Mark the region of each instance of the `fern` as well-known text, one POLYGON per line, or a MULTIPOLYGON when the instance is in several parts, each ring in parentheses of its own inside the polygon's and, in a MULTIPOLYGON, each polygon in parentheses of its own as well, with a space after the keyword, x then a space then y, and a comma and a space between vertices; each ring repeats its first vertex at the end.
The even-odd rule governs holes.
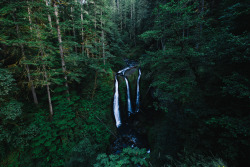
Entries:
POLYGON ((141 149, 137 148, 138 147, 133 148, 127 147, 128 148, 124 148, 122 153, 119 155, 109 155, 109 156, 105 154, 99 154, 96 160, 97 160, 97 163, 93 165, 95 166, 93 167, 101 167, 99 166, 106 167, 128 167, 126 166, 131 167, 140 165, 145 167, 149 166, 149 162, 148 164, 147 159, 149 159, 149 153, 148 155, 145 148, 141 149))

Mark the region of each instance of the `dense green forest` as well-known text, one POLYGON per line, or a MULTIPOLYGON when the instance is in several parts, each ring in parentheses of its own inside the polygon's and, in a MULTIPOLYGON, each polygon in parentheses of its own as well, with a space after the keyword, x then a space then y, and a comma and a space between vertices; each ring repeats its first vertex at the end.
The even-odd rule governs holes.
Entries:
POLYGON ((191 167, 202 166, 206 167, 249 166, 250 144, 250 33, 250 2, 246 0, 56 0, 0 0, 0 166, 42 167, 53 166, 116 166, 191 167), (119 135, 112 110, 114 93, 114 79, 116 72, 127 66, 125 60, 136 61, 142 72, 140 84, 140 111, 137 116, 138 122, 136 127, 143 130, 151 154, 146 153, 146 148, 128 147, 118 154, 111 154, 110 147, 119 135))

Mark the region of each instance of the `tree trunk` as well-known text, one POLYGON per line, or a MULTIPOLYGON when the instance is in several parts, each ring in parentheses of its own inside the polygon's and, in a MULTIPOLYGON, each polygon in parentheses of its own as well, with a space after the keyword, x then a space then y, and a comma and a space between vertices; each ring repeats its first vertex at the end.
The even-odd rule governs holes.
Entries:
POLYGON ((119 15, 119 0, 115 0, 117 1, 117 9, 119 15))
POLYGON ((96 70, 95 78, 94 89, 93 87, 92 98, 91 99, 93 100, 97 86, 97 80, 98 72, 96 70))
MULTIPOLYGON (((48 12, 48 19, 50 27, 51 29, 52 27, 52 25, 51 16, 48 12)), ((49 0, 45 0, 47 8, 49 6, 48 1, 49 0)))
MULTIPOLYGON (((48 82, 48 78, 45 65, 43 64, 44 75, 46 83, 47 92, 49 105, 50 113, 50 119, 52 119, 53 113, 53 108, 51 100, 50 90, 48 82)), ((30 30, 32 33, 32 25, 31 14, 30 9, 28 6, 28 11, 29 17, 28 15, 29 19, 30 26, 30 30)), ((43 49, 43 48, 40 49, 42 49, 41 54, 41 60, 44 54, 43 49)), ((40 38, 40 36, 38 32, 36 33, 38 38, 39 40, 40 38)))
MULTIPOLYGON (((82 25, 81 29, 82 43, 81 42, 82 46, 82 54, 84 54, 84 39, 85 41, 84 36, 83 23, 83 5, 81 2, 81 25, 82 25)), ((88 53, 87 56, 89 59, 88 53)))
POLYGON ((101 13, 101 22, 102 36, 102 50, 103 62, 105 66, 105 48, 104 37, 104 33, 103 26, 104 28, 103 24, 104 26, 102 16, 102 10, 101 13))
POLYGON ((133 15, 132 4, 132 0, 129 2, 131 2, 130 7, 130 17, 131 15, 130 20, 131 21, 130 24, 131 22, 130 27, 130 39, 132 39, 132 29, 133 25, 132 27, 133 23, 133 15))
MULTIPOLYGON (((48 98, 49 105, 50 115, 50 119, 52 119, 53 115, 53 108, 51 98, 50 89, 48 81, 48 78, 45 65, 43 64, 44 75, 46 83, 47 94, 48 98)), ((41 52, 41 56, 43 57, 44 53, 43 49, 41 52)))
MULTIPOLYGON (((200 13, 203 19, 204 7, 204 0, 201 0, 201 12, 200 13)), ((200 27, 200 36, 202 34, 203 24, 201 22, 200 27)))
POLYGON ((60 30, 59 18, 58 9, 56 4, 54 1, 54 12, 56 20, 57 27, 57 31, 58 37, 59 47, 61 59, 62 70, 64 74, 65 84, 66 89, 67 88, 66 93, 68 96, 67 98, 70 102, 69 91, 68 89, 69 89, 67 81, 67 75, 66 66, 64 58, 64 52, 62 44, 61 29, 60 30))
MULTIPOLYGON (((95 4, 94 5, 95 17, 94 21, 95 19, 95 27, 94 25, 95 29, 95 33, 94 37, 95 39, 95 43, 97 43, 97 29, 96 31, 97 27, 97 21, 96 12, 97 14, 96 9, 97 11, 95 4)), ((102 11, 101 13, 101 18, 102 16, 102 11)), ((96 44, 95 47, 96 49, 96 44)))
MULTIPOLYGON (((31 13, 29 5, 28 8, 28 17, 30 25, 29 28, 30 26, 30 31, 32 31, 32 27, 31 23, 32 25, 31 17, 31 13)), ((28 2, 27 1, 27 3, 28 3, 28 2)))
POLYGON ((104 37, 104 31, 102 29, 102 48, 103 60, 104 66, 105 64, 105 47, 104 40, 105 42, 104 37))
POLYGON ((125 7, 124 16, 124 27, 126 30, 126 26, 127 16, 127 9, 126 11, 127 7, 127 1, 124 1, 125 5, 124 9, 125 7))
POLYGON ((136 18, 135 15, 136 17, 135 12, 135 4, 133 4, 134 18, 134 43, 136 47, 136 24, 135 26, 136 22, 136 18))
MULTIPOLYGON (((74 9, 72 5, 71 8, 71 14, 72 22, 73 34, 75 42, 77 42, 76 39, 75 26, 74 15, 73 11, 74 13, 74 9)), ((75 47, 75 51, 77 54, 77 47, 75 43, 74 49, 75 47)), ((76 1, 75 2, 76 4, 76 1)))
POLYGON ((165 41, 162 37, 161 40, 162 50, 164 51, 164 55, 165 53, 166 48, 165 41))
MULTIPOLYGON (((34 102, 37 106, 38 102, 38 101, 35 89, 30 73, 29 64, 28 66, 26 63, 25 68, 27 72, 27 75, 29 82, 31 85, 31 89, 34 102)), ((16 22, 15 14, 14 12, 13 17, 16 27, 16 30, 18 39, 20 39, 19 27, 17 23, 16 22)), ((23 44, 20 44, 21 51, 23 59, 24 58, 25 60, 25 55, 24 48, 23 44)))
MULTIPOLYGON (((30 70, 28 65, 26 65, 26 68, 29 81, 31 83, 31 87, 33 98, 35 104, 39 104, 38 103, 37 97, 34 85, 30 75, 30 70)), ((24 53, 24 49, 22 45, 21 48, 23 57, 24 55, 25 57, 24 53)))
POLYGON ((121 22, 120 21, 121 27, 121 32, 123 28, 123 22, 121 21, 123 21, 122 8, 121 6, 120 16, 121 22))
MULTIPOLYGON (((197 31, 197 35, 198 37, 197 38, 198 40, 196 44, 196 48, 198 51, 200 43, 202 34, 203 27, 202 22, 201 22, 197 31)), ((203 18, 204 6, 204 0, 202 0, 200 2, 199 9, 199 13, 201 20, 203 18)))
POLYGON ((183 28, 182 32, 183 30, 182 35, 182 37, 184 41, 185 33, 185 29, 183 28))

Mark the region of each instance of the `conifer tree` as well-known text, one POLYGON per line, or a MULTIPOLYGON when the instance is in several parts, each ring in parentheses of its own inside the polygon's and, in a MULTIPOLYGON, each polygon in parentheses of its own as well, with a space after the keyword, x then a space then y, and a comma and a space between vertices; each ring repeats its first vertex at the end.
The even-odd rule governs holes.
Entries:
MULTIPOLYGON (((49 106, 50 114, 51 119, 53 115, 53 108, 51 100, 50 86, 49 85, 47 72, 45 64, 46 63, 42 63, 42 67, 44 71, 44 75, 45 81, 47 92, 49 106)), ((28 5, 28 17, 30 26, 29 27, 32 35, 33 31, 38 35, 34 38, 36 38, 36 40, 41 40, 41 32, 38 32, 40 31, 36 29, 36 27, 33 28, 31 16, 31 7, 29 2, 28 5)), ((39 51, 41 55, 41 61, 43 61, 44 55, 44 51, 43 46, 40 46, 39 51)))
POLYGON ((66 91, 68 97, 66 98, 69 100, 70 100, 69 93, 68 79, 67 74, 65 59, 65 55, 64 55, 65 53, 63 48, 62 39, 61 29, 59 19, 58 7, 57 2, 53 1, 54 13, 56 21, 57 31, 59 46, 61 61, 62 69, 65 81, 65 86, 67 90, 66 91))
MULTIPOLYGON (((25 55, 25 51, 23 43, 21 41, 22 41, 20 33, 20 29, 18 23, 17 23, 18 21, 16 15, 17 9, 15 8, 12 14, 13 20, 16 28, 17 40, 20 41, 19 44, 21 49, 22 58, 25 62, 26 57, 25 55)), ((25 64, 25 68, 27 73, 27 75, 30 85, 32 93, 33 99, 35 104, 38 104, 37 96, 36 93, 35 88, 31 75, 30 68, 28 64, 25 64)), ((21 8, 20 10, 22 10, 21 8)))

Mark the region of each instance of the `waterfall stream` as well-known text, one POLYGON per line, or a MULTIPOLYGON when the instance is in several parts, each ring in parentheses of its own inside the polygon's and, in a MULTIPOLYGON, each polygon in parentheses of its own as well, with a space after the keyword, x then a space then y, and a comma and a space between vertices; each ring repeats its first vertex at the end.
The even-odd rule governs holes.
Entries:
POLYGON ((118 85, 119 87, 118 83, 117 76, 115 76, 115 90, 114 99, 113 106, 114 114, 116 122, 117 129, 121 124, 120 114, 119 107, 119 96, 118 85))
POLYGON ((131 103, 130 94, 129 83, 126 77, 124 75, 125 82, 126 80, 127 94, 127 104, 128 108, 127 106, 128 112, 128 116, 129 116, 133 113, 131 103))
POLYGON ((141 75, 141 73, 140 68, 138 71, 139 73, 137 81, 137 90, 136 103, 136 110, 134 111, 139 112, 139 100, 140 94, 139 87, 139 83, 141 75))

